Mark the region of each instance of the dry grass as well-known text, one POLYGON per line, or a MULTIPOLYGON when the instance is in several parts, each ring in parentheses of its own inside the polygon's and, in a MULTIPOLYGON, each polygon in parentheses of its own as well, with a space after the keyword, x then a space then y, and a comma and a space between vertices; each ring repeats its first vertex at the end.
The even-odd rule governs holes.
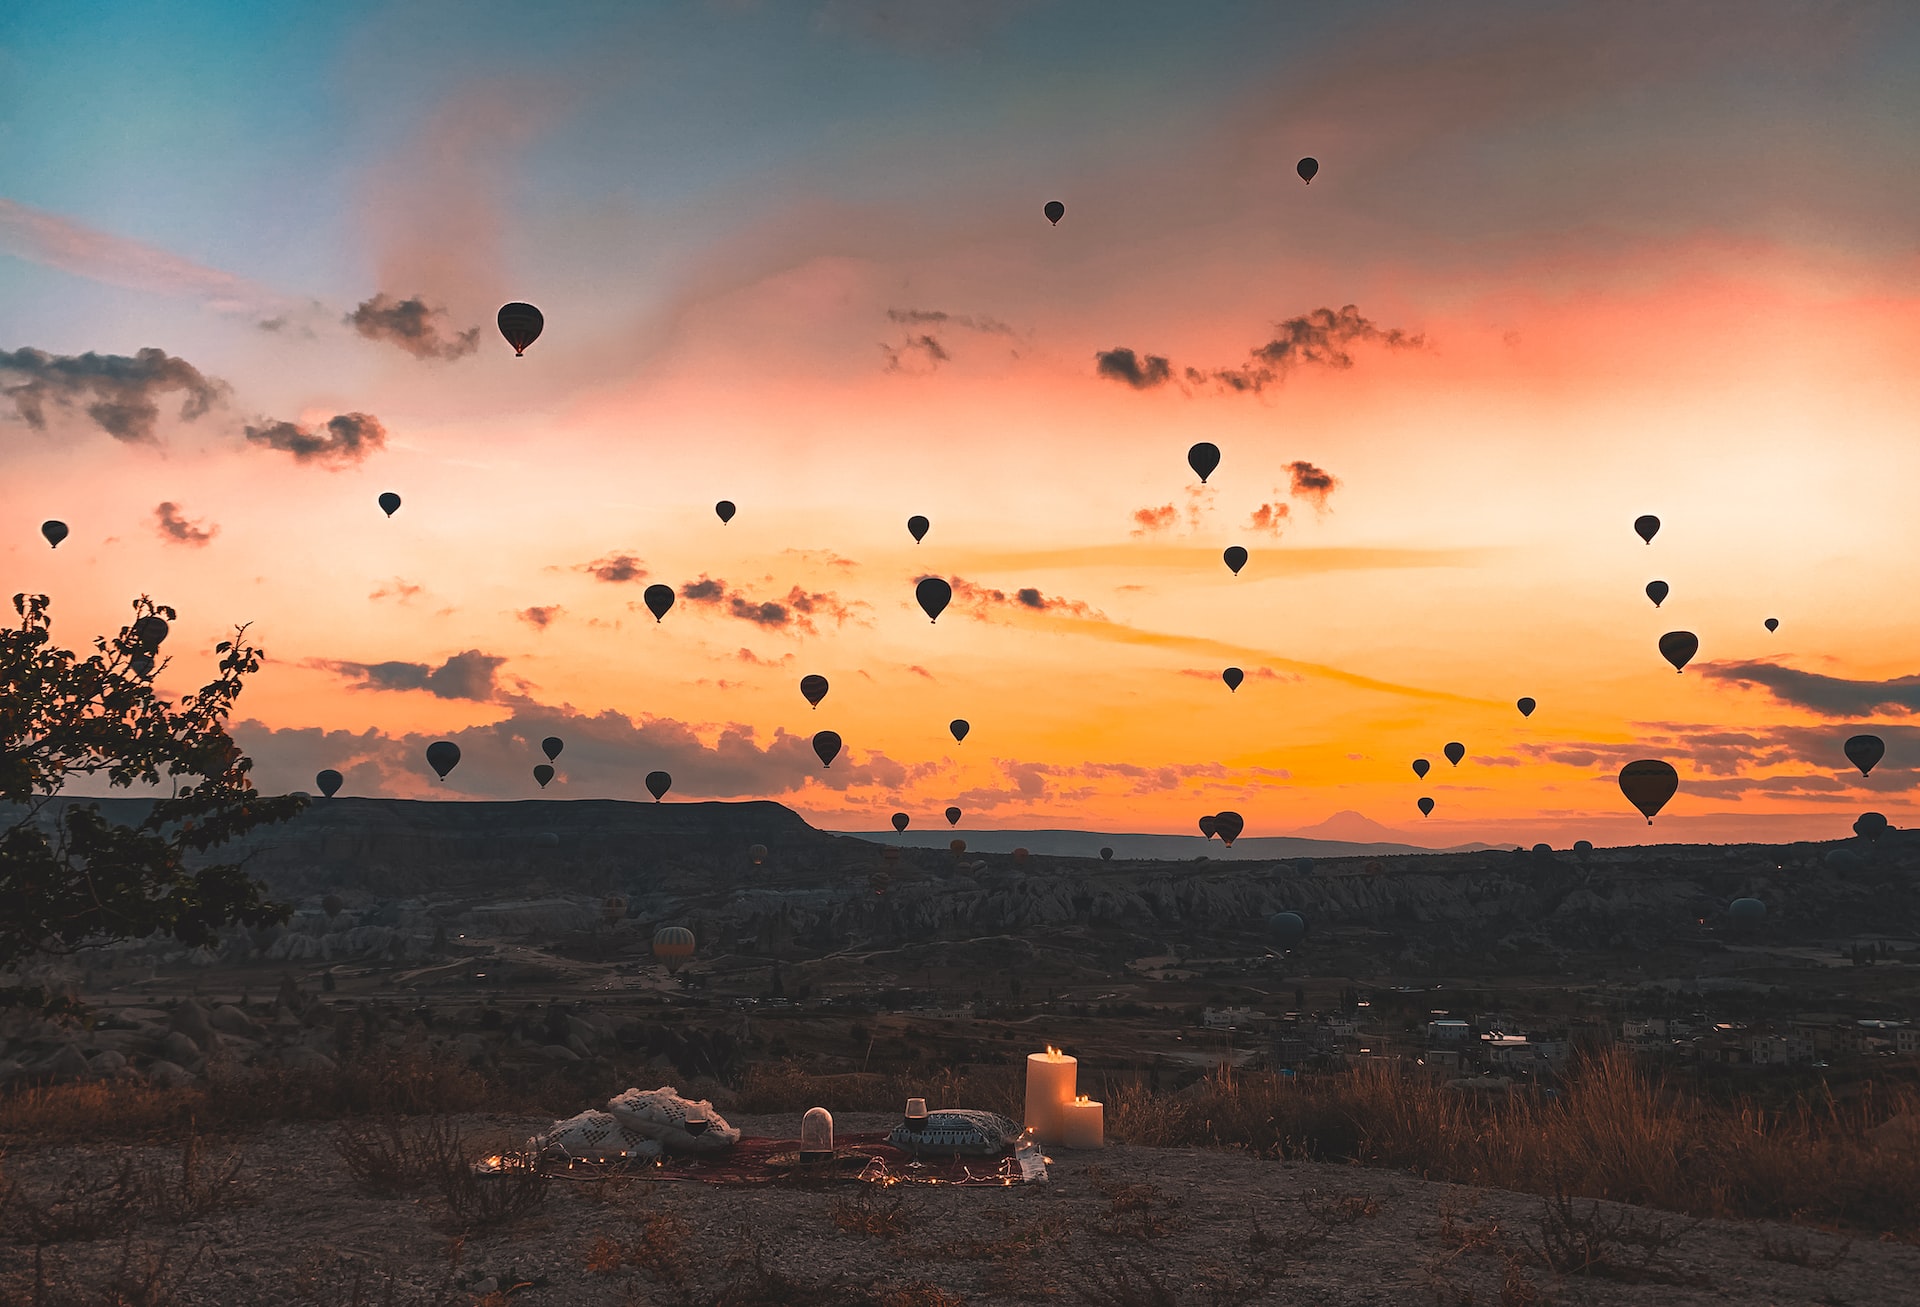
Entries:
POLYGON ((852 1193, 835 1199, 828 1210, 835 1227, 843 1232, 891 1239, 910 1232, 922 1214, 921 1204, 909 1200, 906 1196, 868 1186, 862 1186, 852 1193))
POLYGON ((177 1301, 178 1286, 192 1280, 195 1268, 204 1252, 204 1244, 183 1256, 178 1248, 164 1243, 138 1242, 129 1234, 122 1245, 116 1260, 104 1268, 90 1273, 67 1263, 40 1247, 34 1248, 30 1307, 169 1307, 177 1301))
POLYGON ((150 1223, 177 1224, 248 1197, 237 1177, 245 1161, 237 1152, 211 1161, 199 1132, 189 1128, 173 1156, 140 1156, 126 1149, 111 1157, 81 1156, 55 1184, 39 1188, 17 1180, 0 1178, 0 1233, 12 1241, 38 1247, 70 1241, 88 1241, 150 1223))

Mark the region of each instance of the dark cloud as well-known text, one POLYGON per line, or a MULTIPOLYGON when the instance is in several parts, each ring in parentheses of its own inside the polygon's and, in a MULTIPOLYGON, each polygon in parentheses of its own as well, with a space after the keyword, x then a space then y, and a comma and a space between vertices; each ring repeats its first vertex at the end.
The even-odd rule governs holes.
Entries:
POLYGON ((620 552, 597 559, 589 563, 578 565, 577 569, 593 576, 599 581, 611 583, 621 583, 639 580, 649 575, 639 558, 629 553, 620 552))
POLYGON ((890 321, 909 326, 954 326, 989 334, 1013 336, 1015 332, 1010 325, 992 318, 949 313, 942 311, 888 309, 887 316, 890 321))
MULTIPOLYGON (((1039 589, 1031 587, 1020 588, 1011 592, 978 584, 959 577, 949 577, 948 581, 953 590, 954 602, 979 620, 989 620, 995 608, 1009 607, 1046 612, 1060 612, 1078 616, 1099 617, 1099 613, 1089 605, 1081 601, 1045 596, 1039 589)), ((916 577, 915 584, 925 577, 916 577)))
POLYGON ((1357 306, 1349 304, 1336 311, 1324 307, 1277 324, 1272 339, 1251 351, 1247 362, 1238 368, 1220 369, 1204 374, 1190 368, 1186 374, 1191 382, 1210 380, 1230 390, 1256 393, 1283 379, 1297 365, 1319 365, 1342 369, 1353 367, 1354 360, 1349 347, 1359 343, 1377 343, 1389 348, 1423 348, 1424 336, 1411 335, 1397 328, 1384 329, 1358 313, 1357 306))
POLYGON ((1118 347, 1112 350, 1096 352, 1096 375, 1122 382, 1136 389, 1151 389, 1164 384, 1171 379, 1171 366, 1168 359, 1155 355, 1137 356, 1132 348, 1118 347))
POLYGON ((55 355, 31 348, 0 352, 0 395, 12 404, 18 418, 37 431, 46 429, 48 408, 83 411, 99 427, 118 440, 130 443, 154 443, 160 414, 159 397, 176 392, 183 394, 179 416, 187 422, 199 418, 229 393, 225 383, 205 376, 185 361, 150 346, 131 357, 90 352, 77 356, 55 355))
POLYGON ((1327 505, 1327 499, 1340 482, 1333 475, 1305 460, 1297 460, 1289 464, 1292 496, 1310 500, 1316 508, 1324 510, 1327 505))
POLYGON ((1831 717, 1870 716, 1879 712, 1920 713, 1920 675, 1907 675, 1883 681, 1855 680, 1822 675, 1762 661, 1706 663, 1698 668, 1706 678, 1768 690, 1774 698, 1831 717))
POLYGON ((1174 525, 1178 516, 1178 512, 1172 502, 1162 506, 1141 508, 1134 511, 1132 516, 1135 526, 1132 532, 1133 536, 1142 536, 1170 528, 1174 525))
POLYGON ((372 664, 338 660, 317 660, 312 664, 358 682, 350 688, 366 690, 399 691, 424 690, 442 699, 488 702, 498 698, 501 692, 496 679, 497 670, 507 660, 475 650, 469 650, 453 656, 437 667, 421 663, 394 661, 372 664))
POLYGON ((365 338, 389 342, 417 358, 453 360, 474 352, 478 348, 479 326, 443 337, 435 319, 444 316, 444 310, 430 308, 420 296, 396 301, 383 292, 362 303, 343 320, 365 338))
POLYGON ((288 324, 288 319, 283 315, 259 320, 255 325, 259 330, 271 333, 281 332, 288 324))
POLYGON ((1248 524, 1250 528, 1267 532, 1277 536, 1282 533, 1291 516, 1290 505, 1276 501, 1259 505, 1251 515, 1248 524))
POLYGON ((553 623, 564 610, 560 605, 550 605, 548 606, 531 606, 515 613, 519 620, 543 630, 553 623))
POLYGON ((842 625, 852 614, 852 605, 830 592, 810 592, 796 585, 782 600, 757 599, 742 591, 730 589, 724 580, 702 576, 698 581, 682 584, 680 597, 689 603, 714 606, 733 617, 769 629, 790 630, 817 635, 816 618, 829 617, 842 625))
POLYGON ((423 592, 423 587, 406 581, 402 578, 395 577, 391 582, 384 584, 368 596, 370 600, 378 600, 386 598, 394 598, 404 604, 423 592))
POLYGON ((206 546, 219 531, 218 525, 204 525, 188 521, 181 514, 177 504, 167 500, 155 508, 156 527, 162 538, 174 542, 196 547, 206 546))
POLYGON ((898 347, 882 343, 880 347, 885 357, 884 370, 890 372, 930 372, 952 357, 934 334, 909 335, 898 347))
POLYGON ((363 461, 369 454, 384 448, 387 433, 378 419, 362 412, 336 415, 318 429, 306 430, 291 422, 275 421, 245 426, 244 433, 247 441, 291 453, 301 463, 316 462, 338 468, 363 461))

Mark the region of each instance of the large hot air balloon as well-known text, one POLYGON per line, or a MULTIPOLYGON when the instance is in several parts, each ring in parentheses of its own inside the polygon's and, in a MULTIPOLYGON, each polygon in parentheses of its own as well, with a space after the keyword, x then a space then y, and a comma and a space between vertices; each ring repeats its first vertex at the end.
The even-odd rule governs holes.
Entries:
POLYGON ((949 823, 951 827, 957 825, 962 816, 962 810, 956 806, 951 806, 945 809, 944 814, 949 823))
POLYGON ((402 501, 400 496, 396 493, 390 491, 379 494, 377 502, 384 514, 390 518, 401 507, 402 501))
POLYGON ((914 515, 907 520, 907 528, 917 544, 922 541, 930 529, 930 520, 922 515, 914 515))
POLYGON ((653 955, 667 966, 670 973, 674 973, 695 951, 695 938, 690 930, 677 926, 667 926, 657 931, 654 936, 652 946, 653 955))
POLYGON ((1845 755, 1866 777, 1885 754, 1884 740, 1874 734, 1860 734, 1848 738, 1843 747, 1845 755))
POLYGON ((1450 742, 1443 746, 1443 753, 1451 765, 1457 767, 1464 756, 1466 750, 1464 744, 1459 742, 1450 742))
POLYGON ((957 744, 963 742, 970 732, 970 723, 965 719, 953 719, 949 724, 949 730, 957 744))
POLYGON ((813 750, 823 763, 823 767, 829 767, 842 748, 842 738, 835 732, 829 730, 816 733, 812 740, 813 750))
POLYGON ((936 621, 941 612, 948 606, 952 598, 952 586, 943 578, 931 576, 921 579, 916 585, 916 596, 919 604, 932 621, 936 621))
POLYGON ((1065 207, 1062 202, 1055 200, 1046 203, 1043 208, 1043 213, 1050 223, 1056 225, 1064 215, 1065 207))
POLYGON ((1239 685, 1243 683, 1245 674, 1240 667, 1228 667, 1222 671, 1222 679, 1231 692, 1236 692, 1239 685))
POLYGON ((1189 465, 1204 484, 1221 461, 1221 450, 1211 442, 1198 442, 1190 447, 1187 458, 1189 465))
POLYGON ((529 303, 513 302, 502 306, 497 316, 497 324, 503 336, 514 349, 518 358, 538 338, 544 328, 544 319, 539 309, 529 303))
POLYGON ((1200 830, 1207 839, 1212 839, 1218 832, 1218 819, 1216 814, 1208 814, 1199 818, 1197 823, 1200 830))
POLYGON ((1099 851, 1099 855, 1103 861, 1110 861, 1114 855, 1114 851, 1111 847, 1103 846, 1099 851))
POLYGON ((1633 526, 1635 531, 1648 545, 1660 529, 1661 523, 1659 517, 1652 515, 1643 515, 1635 519, 1633 526))
POLYGON ((1699 643, 1697 635, 1687 631, 1674 631, 1663 634, 1659 639, 1658 648, 1661 655, 1675 667, 1677 672, 1683 671, 1684 667, 1698 651, 1699 643))
POLYGON ((555 761, 564 749, 564 742, 560 737, 554 736, 544 737, 541 743, 542 750, 549 761, 555 761))
POLYGON ((664 796, 670 790, 672 783, 672 777, 667 771, 661 770, 649 771, 645 778, 644 784, 657 803, 663 800, 664 796))
POLYGON ((1660 607, 1664 600, 1670 594, 1670 587, 1665 581, 1657 579, 1649 582, 1645 588, 1645 592, 1656 608, 1660 607))
POLYGON ((1890 823, 1884 814, 1871 811, 1862 814, 1853 824, 1853 829, 1856 835, 1868 841, 1876 840, 1890 829, 1890 823))
POLYGON ((64 522, 57 520, 46 520, 41 527, 41 533, 52 548, 56 548, 69 534, 69 528, 64 522))
POLYGON ((533 777, 542 789, 546 788, 556 774, 553 766, 544 763, 535 765, 532 770, 533 777))
POLYGON ((1416 805, 1424 817, 1430 815, 1435 806, 1435 801, 1430 797, 1423 797, 1417 800, 1416 805))
POLYGON ((810 705, 816 708, 828 693, 830 686, 827 678, 818 674, 810 674, 802 677, 799 690, 810 705))
POLYGON ((1758 924, 1764 919, 1766 912, 1765 904, 1757 898, 1744 897, 1734 900, 1729 907, 1729 916, 1734 924, 1745 927, 1750 927, 1758 924))
POLYGON ((905 832, 910 822, 910 815, 904 812, 897 812, 892 815, 891 822, 896 832, 905 832))
POLYGON ((724 525, 730 522, 736 513, 736 506, 732 501, 722 500, 716 503, 715 512, 724 525))
POLYGON ((673 606, 675 597, 672 587, 664 584, 655 584, 647 587, 643 594, 643 600, 646 606, 659 623, 673 606))
POLYGON ((426 758, 429 764, 443 782, 447 776, 460 760, 461 752, 457 744, 450 741, 442 740, 430 744, 426 750, 426 758))
POLYGON ((321 792, 324 797, 331 798, 339 791, 343 784, 344 780, 343 774, 334 769, 324 769, 317 773, 315 778, 316 786, 321 792))
POLYGON ((1414 772, 1418 778, 1424 779, 1430 769, 1430 761, 1424 758, 1416 758, 1411 765, 1414 772))
POLYGON ((1288 910, 1273 914, 1268 920, 1268 929, 1277 947, 1284 951, 1293 948, 1304 939, 1306 932, 1306 922, 1300 914, 1288 910))
POLYGON ((749 851, 750 859, 754 865, 762 865, 768 855, 768 848, 763 844, 756 843, 750 846, 749 851))
POLYGON ((1531 716, 1537 706, 1535 699, 1531 697, 1522 697, 1516 701, 1516 705, 1523 718, 1531 716))
POLYGON ((1316 158, 1309 156, 1300 159, 1296 165, 1296 172, 1306 184, 1310 184, 1319 169, 1319 165, 1316 158))
POLYGON ((1225 846, 1230 847, 1243 831, 1245 823, 1241 814, 1231 811, 1223 811, 1215 816, 1216 831, 1225 846))
POLYGON ((1243 546, 1229 546, 1223 553, 1223 560, 1236 577, 1248 561, 1248 552, 1243 546))
POLYGON ((1668 763, 1658 760, 1637 760, 1627 764, 1619 774, 1618 783, 1623 795, 1639 809, 1651 824, 1653 818, 1676 792, 1679 783, 1676 770, 1668 763))

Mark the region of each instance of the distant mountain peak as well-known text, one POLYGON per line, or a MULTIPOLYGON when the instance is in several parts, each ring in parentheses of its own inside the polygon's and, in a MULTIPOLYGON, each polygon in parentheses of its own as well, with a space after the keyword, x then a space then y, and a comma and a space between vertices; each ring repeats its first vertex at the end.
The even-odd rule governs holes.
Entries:
POLYGON ((1364 843, 1392 842, 1420 843, 1417 837, 1403 829, 1387 826, 1352 810, 1341 810, 1317 825, 1299 829, 1292 833, 1298 837, 1325 839, 1364 843))

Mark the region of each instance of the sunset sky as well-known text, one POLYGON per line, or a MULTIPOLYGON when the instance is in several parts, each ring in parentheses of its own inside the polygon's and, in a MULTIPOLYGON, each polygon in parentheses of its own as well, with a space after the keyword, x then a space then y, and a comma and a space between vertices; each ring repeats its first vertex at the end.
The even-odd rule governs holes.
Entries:
POLYGON ((0 560, 6 592, 48 592, 63 644, 118 627, 142 593, 179 609, 165 688, 192 689, 237 622, 271 655, 235 714, 263 789, 311 788, 317 768, 338 767, 351 795, 642 799, 648 770, 673 772, 673 798, 775 798, 829 829, 877 829, 898 809, 925 827, 956 802, 971 826, 1191 832, 1199 814, 1238 809, 1250 835, 1288 835, 1353 810, 1420 843, 1838 838, 1865 808, 1920 824, 1920 13, 1902 4, 1200 4, 715 0, 669 4, 107 4, 17 0, 0 7, 0 560), (1670 760, 1682 789, 1650 828, 1616 789, 1623 762, 1670 760), (545 334, 517 359, 493 320, 514 299, 544 311, 545 334), (928 573, 954 580, 955 604, 930 625, 912 593, 928 573), (1861 730, 1886 739, 1886 759, 1864 780, 1840 751, 1861 730), (1655 641, 1678 628, 1699 633, 1698 658, 1677 676, 1655 641), (546 734, 567 742, 548 790, 530 777, 546 734), (442 737, 465 755, 443 786, 422 757, 442 737), (1204 488, 1185 460, 1200 439, 1224 451, 1204 488), (830 727, 848 752, 823 770, 807 740, 830 727), (640 599, 657 582, 681 595, 657 625, 640 599), (797 687, 813 671, 833 685, 816 711, 797 687), (55 551, 39 535, 49 517, 73 531, 55 551))

